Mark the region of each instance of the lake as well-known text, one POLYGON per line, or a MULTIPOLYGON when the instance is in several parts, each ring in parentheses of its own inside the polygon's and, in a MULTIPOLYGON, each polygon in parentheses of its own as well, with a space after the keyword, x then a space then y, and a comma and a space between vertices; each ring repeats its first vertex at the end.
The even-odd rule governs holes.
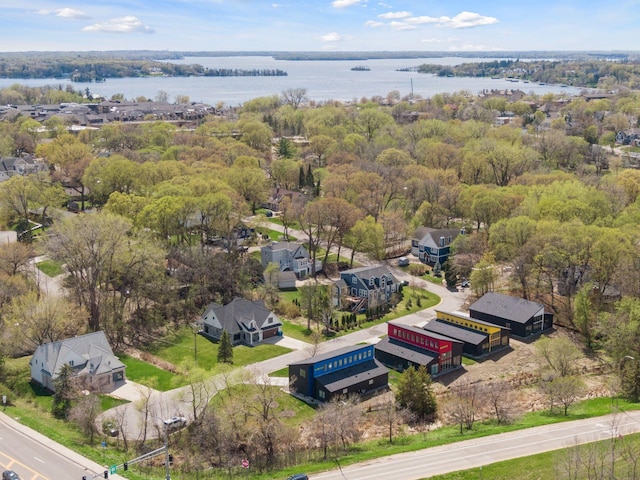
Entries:
MULTIPOLYGON (((434 58, 324 61, 320 60, 297 61, 279 60, 264 56, 234 56, 230 57, 189 57, 172 63, 196 63, 210 68, 231 69, 282 69, 289 75, 278 77, 153 77, 109 79, 101 83, 72 83, 74 90, 89 88, 92 93, 108 98, 116 94, 123 94, 126 99, 133 99, 140 96, 153 99, 159 92, 166 92, 172 102, 178 95, 186 95, 191 100, 213 105, 238 106, 251 99, 278 94, 290 88, 306 88, 308 98, 320 102, 331 100, 345 101, 358 100, 363 97, 384 96, 395 89, 403 96, 410 94, 412 88, 415 96, 428 98, 438 93, 466 91, 476 94, 486 89, 516 89, 537 94, 551 93, 579 94, 582 89, 557 85, 539 85, 535 83, 513 82, 502 79, 459 77, 441 77, 409 71, 397 71, 401 69, 410 69, 426 63, 453 65, 470 62, 491 61, 496 59, 452 57, 434 58), (351 71, 355 66, 367 66, 369 71, 351 71)), ((4 79, 0 80, 0 89, 18 83, 26 86, 65 85, 72 84, 68 79, 4 79)))

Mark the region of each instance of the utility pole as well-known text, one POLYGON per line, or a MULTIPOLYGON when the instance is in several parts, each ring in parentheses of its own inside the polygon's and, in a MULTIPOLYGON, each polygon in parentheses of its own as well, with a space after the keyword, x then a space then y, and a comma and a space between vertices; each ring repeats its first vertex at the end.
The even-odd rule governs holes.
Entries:
POLYGON ((168 425, 167 421, 163 421, 164 425, 164 437, 165 459, 165 480, 170 480, 169 460, 168 441, 168 425))

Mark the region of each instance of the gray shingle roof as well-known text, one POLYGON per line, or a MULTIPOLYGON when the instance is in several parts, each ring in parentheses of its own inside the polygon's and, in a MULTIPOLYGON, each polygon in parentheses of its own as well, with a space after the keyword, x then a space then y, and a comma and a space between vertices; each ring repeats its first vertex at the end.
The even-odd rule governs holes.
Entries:
MULTIPOLYGON (((210 311, 213 311, 227 333, 231 334, 238 333, 242 331, 253 331, 249 327, 249 323, 254 319, 258 328, 262 328, 268 317, 273 314, 266 306, 263 300, 250 301, 236 296, 231 302, 223 306, 212 302, 207 308, 202 318, 207 318, 210 311)), ((271 328, 281 325, 281 322, 273 322, 268 325, 271 328)))
POLYGON ((82 371, 86 370, 89 373, 102 373, 126 367, 113 353, 105 335, 102 331, 92 333, 68 339, 41 345, 38 348, 44 359, 44 369, 55 379, 63 365, 68 361, 69 356, 74 354, 83 358, 87 362, 83 365, 73 364, 74 368, 82 367, 82 371))
POLYGON ((539 311, 545 308, 543 304, 495 292, 489 292, 484 295, 469 307, 470 312, 476 311, 482 313, 492 315, 510 321, 518 323, 525 323, 539 311))

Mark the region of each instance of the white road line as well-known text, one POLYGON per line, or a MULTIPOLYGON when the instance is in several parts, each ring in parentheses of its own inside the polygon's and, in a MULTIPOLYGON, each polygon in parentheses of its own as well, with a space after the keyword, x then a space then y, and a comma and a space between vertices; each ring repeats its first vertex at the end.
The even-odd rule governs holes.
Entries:
POLYGON ((37 457, 34 456, 33 458, 43 464, 45 464, 45 461, 42 460, 37 457))

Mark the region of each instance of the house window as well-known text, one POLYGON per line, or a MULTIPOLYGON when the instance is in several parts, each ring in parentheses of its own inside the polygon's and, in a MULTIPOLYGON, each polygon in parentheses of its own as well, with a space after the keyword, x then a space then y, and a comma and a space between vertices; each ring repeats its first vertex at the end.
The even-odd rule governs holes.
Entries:
POLYGON ((358 356, 358 360, 362 360, 362 353, 359 353, 358 356))
POLYGON ((318 393, 318 397, 321 399, 325 399, 325 392, 322 390, 321 389, 318 393))
POLYGON ((369 381, 369 385, 373 385, 374 381, 375 380, 371 379, 369 381))
POLYGON ((349 393, 348 392, 348 388, 344 388, 342 393, 345 394, 349 393))
POLYGON ((69 364, 72 368, 74 366, 74 362, 75 361, 71 360, 70 359, 69 364))
POLYGON ((267 320, 268 323, 272 323, 273 319, 274 318, 269 317, 267 320))
POLYGON ((382 288, 386 287, 386 279, 383 275, 383 277, 381 277, 381 286, 382 288))
POLYGON ((305 378, 306 376, 306 370, 302 368, 301 368, 299 372, 299 374, 301 378, 305 378))
POLYGON ((357 283, 357 277, 356 275, 352 275, 351 279, 351 283, 352 285, 356 285, 357 283))
POLYGON ((343 364, 343 360, 341 359, 339 359, 338 363, 339 364, 337 365, 341 367, 343 364))

